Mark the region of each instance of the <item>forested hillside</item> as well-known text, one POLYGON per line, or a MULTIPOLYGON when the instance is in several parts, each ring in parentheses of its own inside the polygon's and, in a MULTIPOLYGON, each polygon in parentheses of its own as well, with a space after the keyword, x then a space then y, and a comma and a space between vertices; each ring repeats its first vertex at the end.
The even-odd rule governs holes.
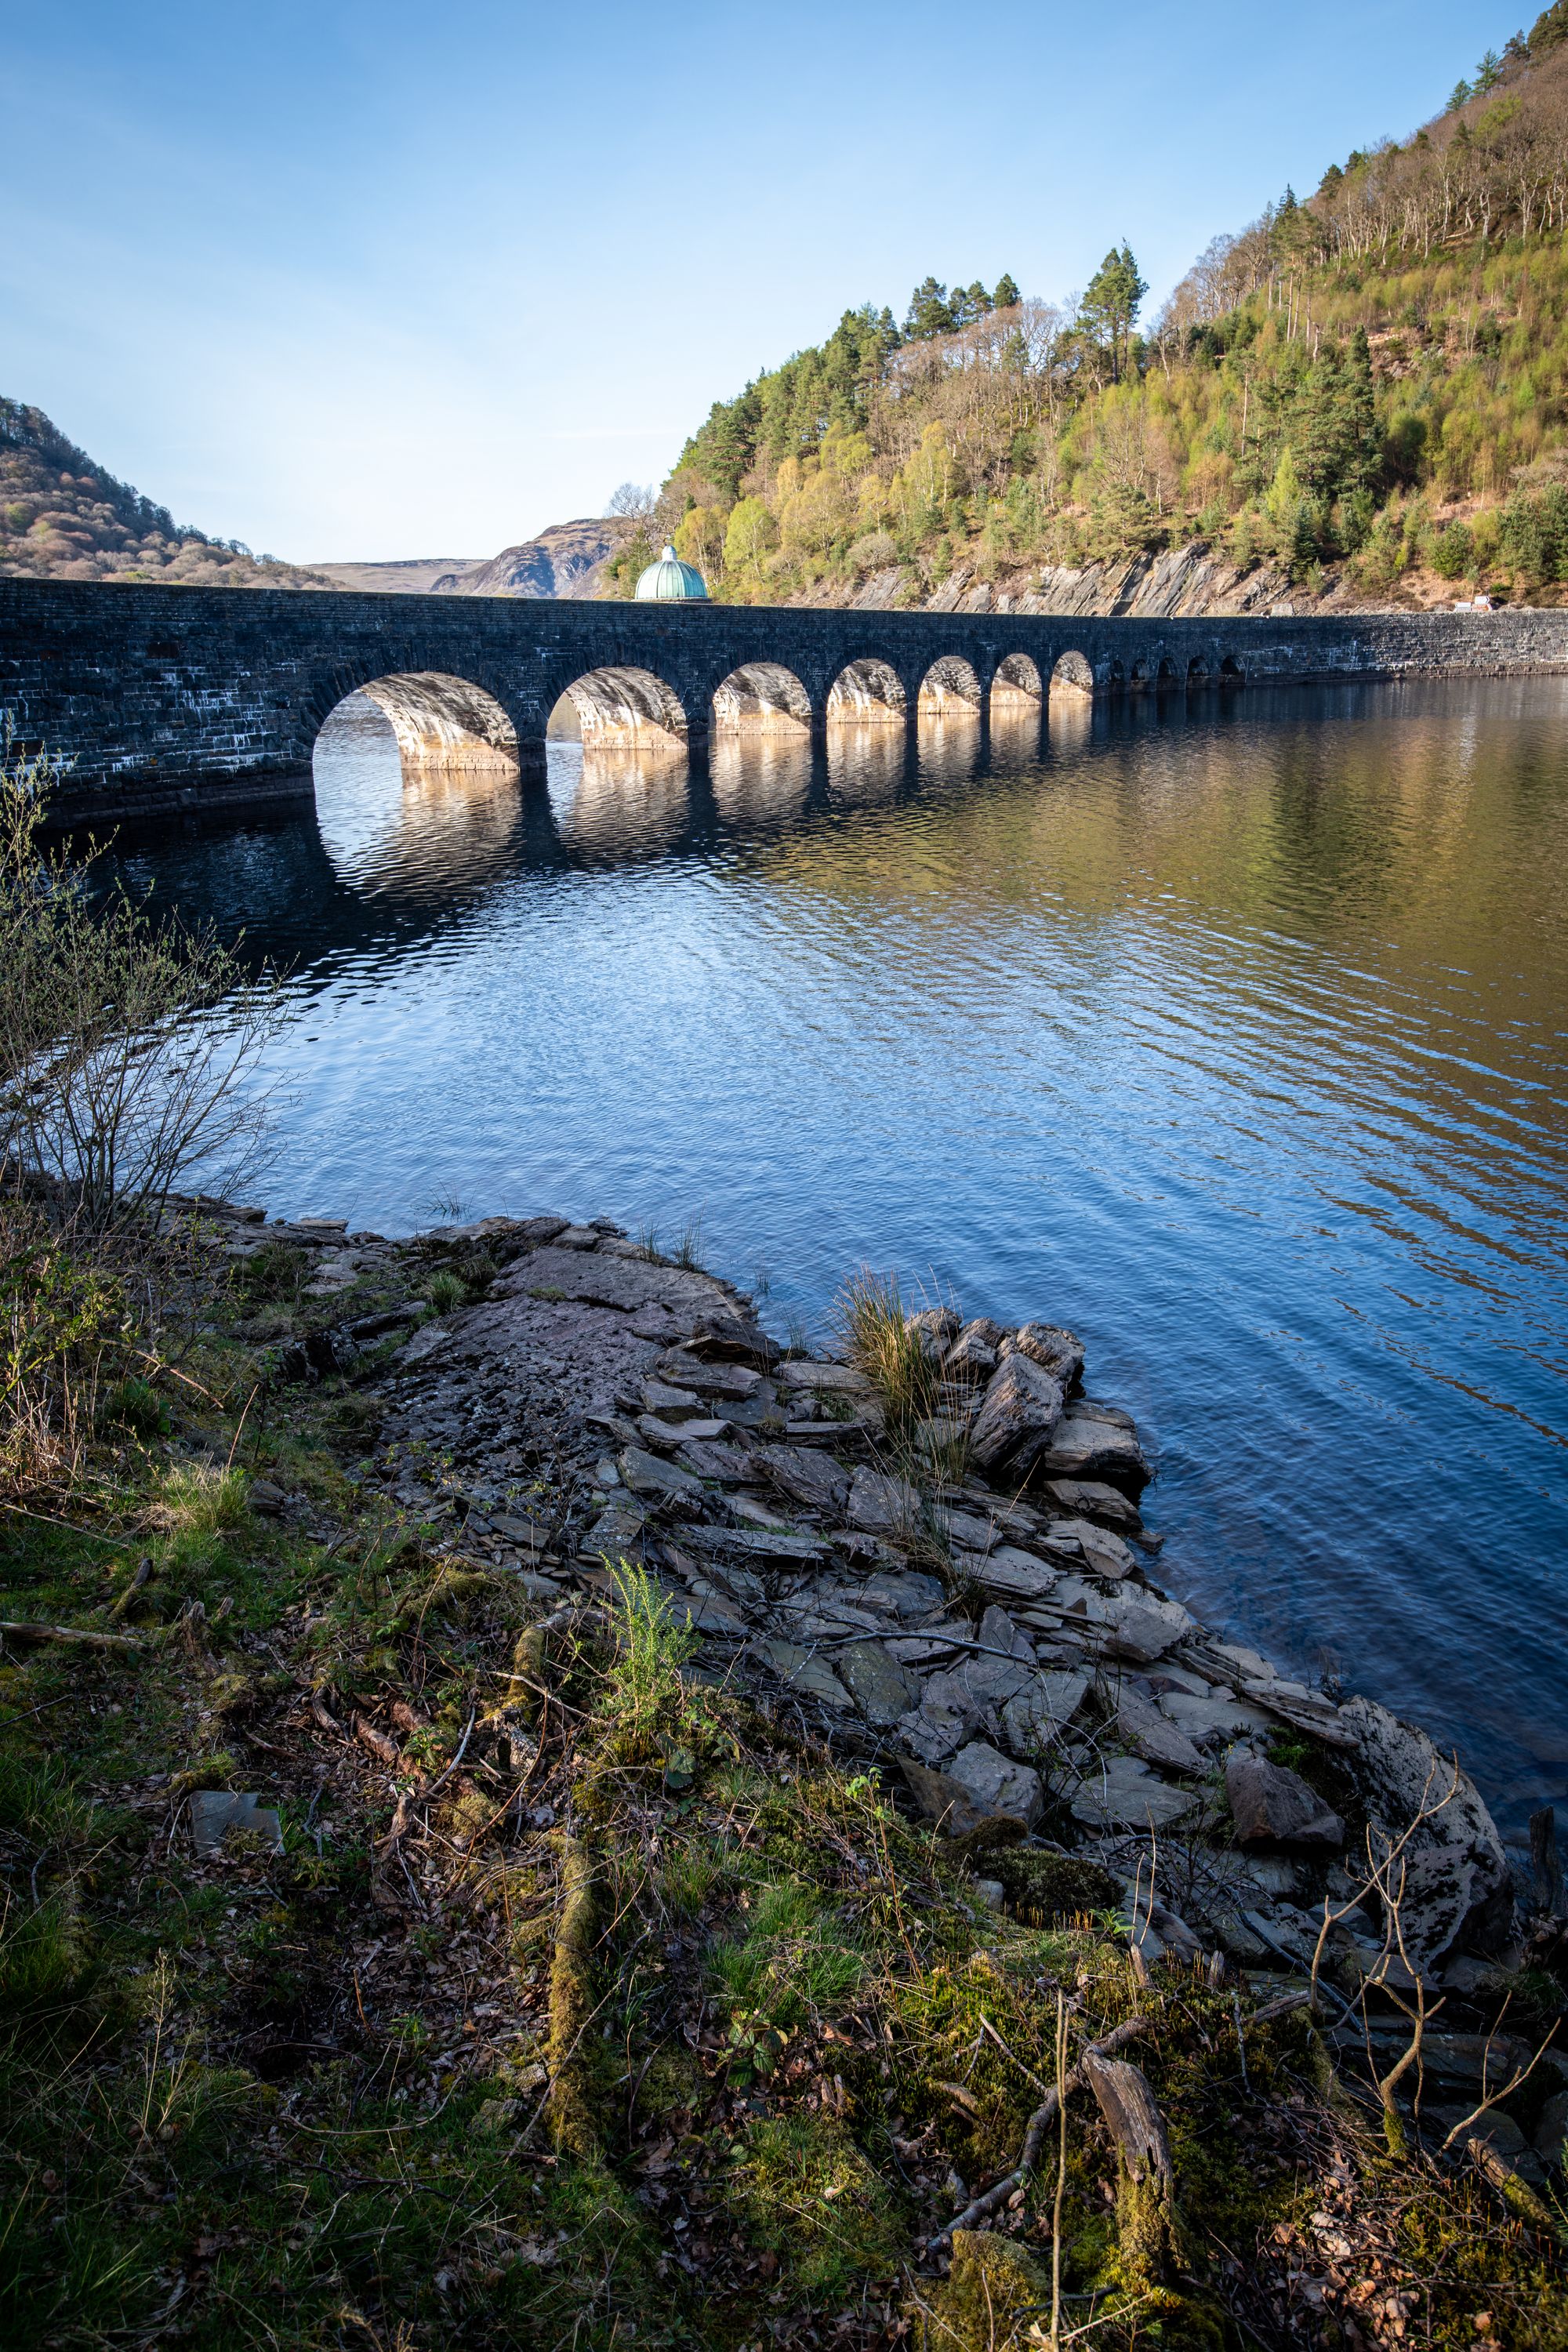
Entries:
POLYGON ((1112 250, 1084 292, 1064 305, 1019 297, 1016 285, 918 288, 901 327, 886 308, 847 312, 831 337, 718 404, 689 442, 614 583, 627 593, 645 548, 668 534, 729 601, 919 602, 953 596, 1123 601, 1162 551, 1207 551, 1209 562, 1162 568, 1247 600, 1246 581, 1305 598, 1427 604, 1479 591, 1538 603, 1561 597, 1568 573, 1568 3, 1561 0, 1457 86, 1446 112, 1409 138, 1333 163, 1304 201, 1289 190, 1245 232, 1215 239, 1152 323, 1140 324, 1146 290, 1130 249, 1112 250))
POLYGON ((234 586, 331 587, 334 582, 267 556, 257 559, 241 542, 214 540, 191 526, 176 526, 171 513, 111 476, 64 436, 40 409, 0 398, 0 574, 89 580, 111 579, 234 586))

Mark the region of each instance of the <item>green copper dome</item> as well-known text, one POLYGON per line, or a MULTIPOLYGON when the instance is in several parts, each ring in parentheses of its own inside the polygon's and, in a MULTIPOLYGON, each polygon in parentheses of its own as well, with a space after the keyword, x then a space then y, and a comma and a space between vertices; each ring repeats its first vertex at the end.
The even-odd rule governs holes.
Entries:
POLYGON ((659 559, 646 568, 638 578, 635 593, 637 601, 706 601, 708 593, 700 572, 677 557, 674 547, 667 543, 659 559))

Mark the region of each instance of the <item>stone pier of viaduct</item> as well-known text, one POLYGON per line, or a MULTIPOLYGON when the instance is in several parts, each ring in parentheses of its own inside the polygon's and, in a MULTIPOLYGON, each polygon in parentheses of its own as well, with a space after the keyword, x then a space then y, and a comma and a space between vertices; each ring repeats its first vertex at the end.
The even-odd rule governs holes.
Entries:
POLYGON ((922 709, 968 710, 984 731, 997 698, 1043 706, 1055 689, 1090 698, 1330 680, 1568 671, 1568 613, 1539 611, 1160 620, 624 604, 185 588, 0 578, 0 703, 25 748, 46 748, 69 763, 62 814, 133 817, 308 793, 312 751, 321 726, 345 696, 364 689, 386 710, 406 754, 440 759, 515 760, 525 776, 542 772, 547 723, 563 694, 574 703, 584 738, 664 743, 703 753, 715 729, 825 730, 831 719, 912 725, 922 709))

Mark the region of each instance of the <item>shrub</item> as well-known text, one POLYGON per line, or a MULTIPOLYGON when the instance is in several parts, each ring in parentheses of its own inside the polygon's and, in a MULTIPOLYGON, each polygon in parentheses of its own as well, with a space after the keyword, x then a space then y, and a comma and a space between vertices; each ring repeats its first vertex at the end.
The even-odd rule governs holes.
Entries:
POLYGON ((1463 524, 1456 523, 1433 534, 1429 543, 1428 559, 1433 570, 1443 579, 1453 580, 1469 576, 1474 569, 1474 549, 1470 532, 1463 524))

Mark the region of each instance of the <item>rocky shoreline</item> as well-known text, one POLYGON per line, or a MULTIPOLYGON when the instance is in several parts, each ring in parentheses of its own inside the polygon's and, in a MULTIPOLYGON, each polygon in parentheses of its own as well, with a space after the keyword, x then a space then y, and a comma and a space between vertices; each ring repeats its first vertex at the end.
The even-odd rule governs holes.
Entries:
MULTIPOLYGON (((932 1374, 931 1416, 894 1436, 875 1382, 842 1355, 791 1353, 762 1328, 750 1297, 706 1272, 658 1256, 607 1220, 491 1217, 396 1244, 329 1220, 266 1223, 259 1211, 225 1211, 226 1248, 241 1262, 277 1247, 307 1254, 312 1330, 279 1349, 279 1379, 345 1375, 376 1421, 376 1451, 353 1477, 426 1528, 435 1545, 514 1573, 542 1603, 606 1590, 617 1562, 644 1564, 700 1642, 695 1672, 752 1692, 839 1754, 874 1760, 910 1811, 1006 1862, 977 1864, 976 1901, 1016 1904, 1032 1851, 1070 1855, 1131 1920, 1140 1964, 1201 1954, 1289 1986, 1313 1967, 1461 2002, 1495 1986, 1521 1959, 1514 1874, 1479 1790, 1425 1735, 1372 1700, 1309 1689, 1245 1646, 1215 1639, 1151 1573, 1161 1545, 1140 1508, 1152 1469, 1131 1416, 1085 1391, 1084 1349, 1072 1334, 1042 1321, 1005 1327, 934 1308, 909 1318, 932 1374), (1368 1834, 1377 1848, 1405 1839, 1398 1952, 1364 1881, 1368 1834), (333 1322, 332 1300, 414 1269, 428 1295, 333 1322)), ((264 1483, 252 1500, 282 1516, 297 1507, 264 1483)), ((1541 2159, 1521 2142, 1506 2152, 1532 2173, 1541 2159)))

